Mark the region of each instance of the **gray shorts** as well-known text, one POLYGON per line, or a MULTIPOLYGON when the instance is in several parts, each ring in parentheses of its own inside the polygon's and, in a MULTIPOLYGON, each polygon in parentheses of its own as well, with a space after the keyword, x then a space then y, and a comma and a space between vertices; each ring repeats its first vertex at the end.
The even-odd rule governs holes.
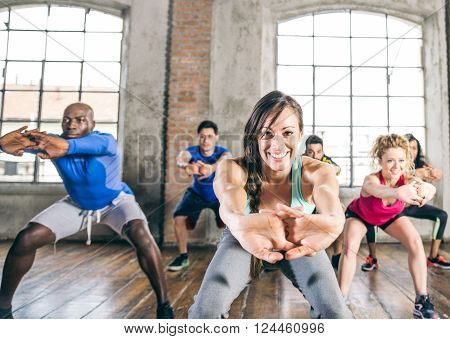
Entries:
POLYGON ((77 233, 87 228, 87 220, 89 212, 93 219, 92 225, 98 223, 107 225, 122 237, 122 228, 130 221, 137 219, 147 221, 145 216, 139 205, 136 201, 134 196, 121 192, 117 198, 113 200, 111 204, 99 210, 98 215, 99 219, 96 218, 97 213, 93 211, 88 211, 82 209, 68 196, 67 196, 56 202, 30 220, 30 222, 42 224, 47 227, 54 233, 56 238, 55 242, 61 239, 77 233))

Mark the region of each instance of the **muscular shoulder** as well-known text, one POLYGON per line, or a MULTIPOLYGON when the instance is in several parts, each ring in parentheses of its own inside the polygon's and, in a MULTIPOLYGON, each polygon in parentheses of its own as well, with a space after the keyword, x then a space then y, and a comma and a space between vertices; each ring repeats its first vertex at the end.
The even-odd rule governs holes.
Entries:
POLYGON ((322 177, 322 178, 331 176, 332 177, 336 177, 335 171, 333 165, 305 156, 302 156, 302 175, 307 181, 312 182, 316 181, 318 178, 322 177))
POLYGON ((216 171, 216 180, 220 180, 225 183, 237 185, 241 186, 245 186, 247 179, 247 172, 239 163, 239 158, 231 158, 229 159, 225 159, 219 163, 218 167, 216 171))
POLYGON ((366 176, 364 180, 364 183, 371 183, 380 184, 381 182, 377 172, 375 172, 366 176))

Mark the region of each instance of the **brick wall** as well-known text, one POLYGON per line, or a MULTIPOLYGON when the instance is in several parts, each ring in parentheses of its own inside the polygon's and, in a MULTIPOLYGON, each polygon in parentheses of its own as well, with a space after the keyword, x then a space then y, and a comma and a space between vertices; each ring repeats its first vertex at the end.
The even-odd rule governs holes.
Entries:
MULTIPOLYGON (((169 110, 167 136, 166 180, 165 205, 165 242, 175 242, 173 230, 172 215, 175 205, 181 198, 185 190, 191 184, 191 179, 185 176, 175 165, 175 157, 182 149, 197 142, 196 135, 196 128, 199 122, 208 117, 209 99, 210 65, 211 22, 212 8, 212 0, 173 0, 172 38, 171 43, 171 68, 169 90, 169 110)), ((204 238, 204 227, 201 227, 203 218, 199 223, 199 227, 192 236, 192 240, 204 238)))

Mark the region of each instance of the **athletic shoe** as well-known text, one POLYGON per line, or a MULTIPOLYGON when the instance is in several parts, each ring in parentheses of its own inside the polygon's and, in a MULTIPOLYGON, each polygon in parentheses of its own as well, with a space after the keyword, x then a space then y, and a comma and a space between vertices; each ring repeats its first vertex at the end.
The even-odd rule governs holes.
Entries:
POLYGON ((13 319, 12 310, 12 308, 11 307, 6 309, 0 308, 0 319, 13 319))
POLYGON ((170 302, 166 302, 158 306, 157 311, 157 319, 174 319, 173 309, 169 303, 170 302))
POLYGON ((428 295, 421 295, 416 297, 415 303, 413 311, 413 315, 415 318, 426 319, 439 319, 438 313, 434 311, 434 306, 431 302, 428 295))
POLYGON ((447 270, 448 269, 450 269, 450 263, 445 260, 442 256, 438 255, 434 258, 427 257, 427 266, 430 267, 435 267, 447 270))
POLYGON ((168 266, 168 270, 171 271, 178 271, 189 266, 189 260, 187 254, 181 254, 171 262, 168 266))
POLYGON ((362 264, 361 269, 364 271, 371 271, 379 268, 379 265, 377 261, 377 258, 372 258, 370 255, 366 257, 366 261, 362 264))
POLYGON ((333 255, 331 258, 331 263, 333 268, 337 270, 338 270, 340 258, 341 256, 341 254, 336 254, 338 255, 333 255))

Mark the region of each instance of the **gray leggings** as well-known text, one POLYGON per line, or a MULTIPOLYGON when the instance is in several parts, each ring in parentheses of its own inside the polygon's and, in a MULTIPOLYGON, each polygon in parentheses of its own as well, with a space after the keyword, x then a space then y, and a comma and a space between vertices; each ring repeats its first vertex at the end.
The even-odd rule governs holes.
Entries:
MULTIPOLYGON (((231 305, 245 287, 251 282, 250 273, 250 267, 251 255, 245 251, 227 228, 224 232, 215 254, 209 265, 198 294, 194 297, 195 301, 189 310, 188 317, 192 319, 223 318, 227 317, 231 305)), ((278 265, 282 272, 305 297, 313 308, 314 317, 321 318, 353 318, 345 303, 330 262, 324 250, 320 251, 313 257, 303 257, 292 261, 282 260, 278 265)))

